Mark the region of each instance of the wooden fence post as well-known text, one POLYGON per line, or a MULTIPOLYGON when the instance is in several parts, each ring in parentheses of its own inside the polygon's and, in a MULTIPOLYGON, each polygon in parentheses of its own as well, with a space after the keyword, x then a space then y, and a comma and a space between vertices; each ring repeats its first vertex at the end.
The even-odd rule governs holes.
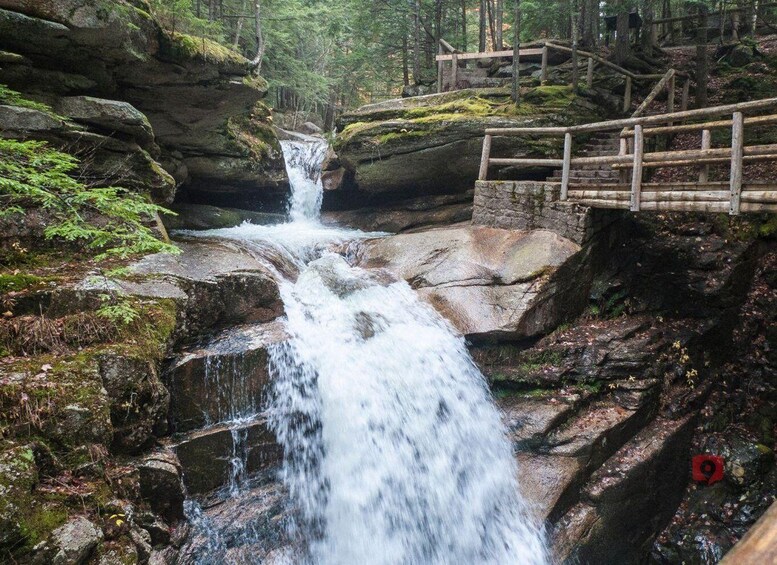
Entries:
POLYGON ((546 85, 548 78, 548 49, 547 45, 544 45, 542 51, 541 76, 541 85, 546 85))
POLYGON ((593 80, 594 62, 593 58, 589 57, 588 59, 588 63, 586 81, 586 85, 588 89, 591 89, 593 84, 593 80))
POLYGON ((632 176, 631 199, 630 211, 640 211, 641 189, 643 169, 643 150, 644 146, 643 139, 643 129, 641 125, 634 125, 634 156, 632 176))
MULTIPOLYGON (((701 150, 707 150, 711 148, 711 130, 706 129, 702 131, 702 137, 701 150)), ((707 183, 709 179, 709 165, 702 165, 699 175, 699 183, 707 183)))
POLYGON ((730 215, 738 215, 740 211, 740 199, 742 187, 743 175, 744 120, 742 111, 733 113, 732 140, 731 154, 730 203, 730 215))
MULTIPOLYGON (((621 138, 620 143, 619 156, 623 156, 627 155, 628 151, 628 142, 626 138, 621 138)), ((628 181, 628 170, 625 168, 619 170, 619 184, 626 184, 628 181)))
MULTIPOLYGON (((437 92, 440 93, 443 91, 444 62, 439 60, 438 65, 437 74, 437 92)), ((441 55, 445 52, 444 51, 442 44, 439 45, 438 53, 441 55)))
POLYGON ((458 56, 455 52, 452 55, 452 65, 451 84, 451 88, 450 90, 454 91, 457 89, 458 75, 458 56))
POLYGON ((685 111, 688 110, 688 106, 690 89, 690 78, 686 78, 683 84, 682 96, 681 101, 681 111, 685 111))
MULTIPOLYGON (((668 94, 667 107, 667 112, 672 114, 675 110, 676 81, 676 75, 673 74, 668 82, 667 89, 668 94)), ((668 125, 672 125, 671 123, 668 125)))
POLYGON ((626 79, 624 95, 624 113, 628 112, 631 106, 632 92, 632 78, 629 76, 627 76, 626 79))
POLYGON ((572 134, 568 132, 565 135, 563 160, 562 167, 562 176, 560 200, 565 201, 568 199, 568 195, 570 176, 572 145, 572 134))
POLYGON ((492 135, 486 134, 484 138, 480 167, 479 173, 478 180, 483 181, 487 180, 491 147, 492 141, 492 135))

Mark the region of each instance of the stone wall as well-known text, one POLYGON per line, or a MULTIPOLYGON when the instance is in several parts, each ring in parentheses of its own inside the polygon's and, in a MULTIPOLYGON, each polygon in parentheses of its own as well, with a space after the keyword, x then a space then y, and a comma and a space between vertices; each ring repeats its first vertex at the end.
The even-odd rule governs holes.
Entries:
POLYGON ((545 229, 550 230, 581 245, 589 241, 591 237, 616 219, 618 213, 613 211, 599 210, 573 203, 559 201, 560 193, 560 183, 532 181, 477 181, 474 199, 473 224, 499 228, 524 230, 545 229))

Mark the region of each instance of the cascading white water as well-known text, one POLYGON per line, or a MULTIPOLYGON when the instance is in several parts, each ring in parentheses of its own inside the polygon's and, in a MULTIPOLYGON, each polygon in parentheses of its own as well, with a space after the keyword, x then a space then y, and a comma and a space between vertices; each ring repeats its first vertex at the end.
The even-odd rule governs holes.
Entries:
POLYGON ((322 165, 329 146, 324 139, 311 138, 305 141, 295 141, 285 140, 281 142, 288 177, 290 182, 291 192, 289 202, 289 215, 292 222, 316 220, 320 212, 323 196, 323 188, 321 182, 322 165))
MULTIPOLYGON (((259 250, 271 247, 292 259, 301 270, 295 281, 280 281, 290 339, 269 352, 273 387, 268 408, 269 422, 284 450, 283 480, 296 508, 292 539, 301 540, 298 561, 321 565, 404 564, 541 564, 547 561, 541 533, 528 516, 518 490, 518 471, 503 424, 482 375, 469 356, 463 339, 403 281, 390 280, 386 275, 350 266, 346 259, 327 250, 332 243, 361 239, 371 234, 325 227, 318 222, 322 191, 319 176, 326 145, 283 142, 292 190, 289 223, 278 226, 244 226, 205 234, 248 242, 259 250)), ((231 485, 232 495, 237 493, 238 480, 231 485)))
POLYGON ((300 509, 303 532, 308 541, 311 562, 321 564, 374 564, 543 563, 545 559, 539 533, 531 526, 518 493, 516 464, 500 418, 483 378, 469 356, 464 343, 430 307, 423 305, 405 281, 386 284, 367 271, 350 267, 342 257, 329 254, 311 263, 295 284, 282 288, 291 340, 271 353, 275 385, 269 418, 285 451, 284 479, 300 509))

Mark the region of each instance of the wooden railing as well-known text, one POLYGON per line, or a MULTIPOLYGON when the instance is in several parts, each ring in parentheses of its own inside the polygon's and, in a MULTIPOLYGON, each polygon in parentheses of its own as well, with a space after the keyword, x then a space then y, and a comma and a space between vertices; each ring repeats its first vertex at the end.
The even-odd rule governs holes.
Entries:
POLYGON ((760 115, 745 118, 746 113, 762 112, 777 107, 777 97, 758 101, 650 116, 645 116, 567 127, 486 129, 479 176, 480 181, 487 181, 490 165, 562 168, 560 199, 574 201, 601 208, 623 208, 632 210, 725 211, 734 216, 742 212, 777 212, 777 181, 744 184, 743 179, 744 163, 760 161, 777 161, 777 144, 745 145, 744 128, 777 124, 777 114, 760 115), (491 158, 492 140, 494 136, 564 137, 563 157, 559 159, 541 159, 491 158), (576 135, 607 132, 621 132, 620 152, 616 155, 573 157, 573 142, 576 135), (609 166, 616 170, 631 171, 631 177, 614 184, 574 184, 569 181, 572 167, 609 166), (656 135, 701 132, 701 149, 649 152, 645 150, 645 140, 656 135), (663 167, 699 168, 699 182, 668 185, 643 183, 643 172, 647 169, 663 167), (709 182, 709 165, 729 162, 729 181, 709 182), (731 129, 730 147, 711 148, 712 130, 731 129), (710 120, 724 116, 731 118, 710 120))
MULTIPOLYGON (((577 66, 580 58, 587 59, 586 86, 590 89, 593 85, 595 65, 602 65, 623 76, 625 81, 624 90, 623 111, 628 112, 631 107, 634 83, 638 81, 660 80, 664 75, 658 74, 642 74, 634 73, 594 53, 578 49, 571 48, 546 41, 522 47, 519 51, 519 57, 541 57, 541 84, 546 84, 548 80, 549 62, 549 54, 551 50, 570 56, 573 66, 577 66)), ((438 64, 438 92, 443 92, 444 82, 445 63, 451 62, 451 86, 454 91, 458 80, 459 62, 463 61, 500 58, 512 58, 514 54, 513 50, 489 52, 463 53, 459 52, 444 40, 440 40, 440 54, 436 57, 438 64)), ((687 74, 679 71, 675 71, 675 77, 685 77, 683 110, 687 109, 687 102, 690 83, 687 74)))

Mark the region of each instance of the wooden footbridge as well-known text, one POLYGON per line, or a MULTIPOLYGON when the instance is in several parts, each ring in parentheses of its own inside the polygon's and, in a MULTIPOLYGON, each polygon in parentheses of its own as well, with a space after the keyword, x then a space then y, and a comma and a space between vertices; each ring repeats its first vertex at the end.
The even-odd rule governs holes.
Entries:
POLYGON ((777 144, 767 142, 775 137, 777 98, 648 116, 636 115, 630 118, 565 127, 509 128, 487 129, 484 138, 479 180, 486 181, 493 166, 560 169, 560 200, 575 202, 596 208, 658 211, 726 212, 734 216, 744 212, 777 212, 777 176, 765 173, 769 177, 755 180, 745 170, 747 164, 777 160, 777 144), (504 158, 491 156, 493 138, 519 135, 531 139, 547 137, 564 138, 563 155, 559 158, 504 158), (659 168, 684 169, 698 179, 691 182, 651 182, 650 173, 659 168), (661 141, 669 147, 667 140, 679 134, 700 134, 699 149, 657 150, 661 141), (601 140, 613 137, 614 154, 608 154, 608 144, 600 144, 594 155, 589 149, 582 155, 575 154, 594 138, 601 140), (712 180, 713 173, 719 173, 720 179, 712 180), (767 143, 758 143, 764 135, 767 143))

